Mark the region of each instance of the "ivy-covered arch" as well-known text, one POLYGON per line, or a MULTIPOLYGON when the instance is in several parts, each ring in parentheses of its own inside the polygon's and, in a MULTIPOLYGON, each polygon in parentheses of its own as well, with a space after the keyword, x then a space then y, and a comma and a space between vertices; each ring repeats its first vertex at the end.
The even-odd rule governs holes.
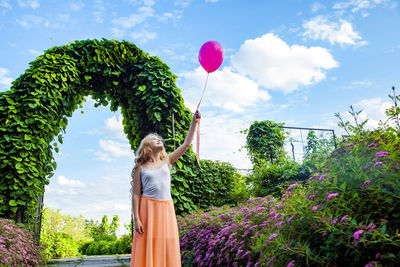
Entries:
MULTIPOLYGON (((58 153, 57 142, 62 143, 68 119, 78 107, 82 108, 81 104, 89 94, 96 100, 95 107, 110 104, 111 111, 116 111, 120 107, 123 118, 124 130, 133 151, 137 149, 141 139, 150 132, 157 132, 165 139, 167 151, 172 151, 175 142, 181 144, 189 127, 191 118, 190 110, 185 107, 179 89, 175 84, 176 76, 170 72, 169 67, 156 57, 152 57, 129 42, 101 39, 79 41, 50 49, 30 63, 30 68, 12 83, 11 90, 0 93, 0 217, 12 218, 19 222, 32 222, 32 218, 38 205, 38 199, 56 168, 56 163, 53 156, 53 149, 58 153), (172 112, 175 120, 175 141, 172 135, 172 112)), ((191 212, 196 205, 196 199, 200 202, 199 191, 192 190, 196 185, 196 170, 195 155, 191 149, 177 162, 171 192, 176 203, 177 213, 191 212)))

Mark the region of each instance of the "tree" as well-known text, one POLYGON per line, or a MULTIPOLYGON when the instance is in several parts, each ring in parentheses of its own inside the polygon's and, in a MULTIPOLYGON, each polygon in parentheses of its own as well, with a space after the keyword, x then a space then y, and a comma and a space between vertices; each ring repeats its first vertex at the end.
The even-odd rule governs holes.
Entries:
POLYGON ((284 146, 284 142, 286 137, 286 133, 284 131, 281 127, 285 123, 275 123, 275 122, 266 120, 261 122, 255 121, 250 127, 250 128, 240 132, 247 134, 245 148, 247 149, 249 157, 253 164, 258 164, 263 161, 270 161, 271 164, 278 163, 282 161, 285 155, 284 146))

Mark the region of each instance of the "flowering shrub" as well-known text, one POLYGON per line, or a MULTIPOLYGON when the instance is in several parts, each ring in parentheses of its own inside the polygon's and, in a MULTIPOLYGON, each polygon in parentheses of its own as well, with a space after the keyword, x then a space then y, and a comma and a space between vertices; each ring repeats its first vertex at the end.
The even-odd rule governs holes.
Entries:
POLYGON ((12 220, 6 219, 0 219, 0 265, 11 266, 45 266, 45 260, 41 252, 45 249, 41 244, 37 244, 34 239, 31 233, 19 226, 15 224, 12 220))
POLYGON ((384 131, 373 131, 354 136, 348 142, 344 142, 331 154, 323 167, 319 169, 305 182, 297 182, 285 187, 279 200, 271 196, 251 199, 235 208, 226 207, 214 208, 210 211, 188 216, 178 220, 181 239, 182 264, 201 266, 298 266, 318 265, 337 266, 400 266, 400 155, 400 137, 398 132, 390 130, 384 131))

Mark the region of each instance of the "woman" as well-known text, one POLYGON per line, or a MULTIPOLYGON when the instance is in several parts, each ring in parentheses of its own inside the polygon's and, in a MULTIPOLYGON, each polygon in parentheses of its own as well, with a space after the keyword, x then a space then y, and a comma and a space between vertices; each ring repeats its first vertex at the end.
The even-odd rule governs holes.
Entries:
POLYGON ((192 142, 197 122, 201 117, 200 111, 196 111, 193 117, 188 133, 183 144, 170 154, 166 154, 162 138, 156 134, 148 134, 141 142, 135 160, 135 165, 132 171, 132 190, 133 194, 132 201, 134 216, 134 228, 130 267, 170 267, 181 266, 181 260, 179 240, 179 235, 173 202, 171 194, 171 178, 170 171, 171 167, 186 151, 192 142))

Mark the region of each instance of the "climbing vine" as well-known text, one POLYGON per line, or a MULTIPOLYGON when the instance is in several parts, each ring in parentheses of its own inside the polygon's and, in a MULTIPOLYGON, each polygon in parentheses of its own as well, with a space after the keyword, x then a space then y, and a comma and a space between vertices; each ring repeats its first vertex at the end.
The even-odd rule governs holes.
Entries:
MULTIPOLYGON (((13 82, 11 89, 0 94, 0 183, 0 217, 14 218, 18 222, 31 221, 38 203, 38 196, 42 195, 45 184, 48 184, 57 166, 53 156, 53 151, 58 152, 58 143, 62 144, 68 120, 76 109, 81 108, 86 96, 91 95, 96 101, 95 106, 110 106, 110 111, 117 111, 119 106, 123 117, 123 126, 132 150, 136 151, 142 138, 150 132, 157 132, 165 139, 167 152, 172 152, 174 143, 182 144, 191 120, 190 110, 185 107, 179 89, 175 84, 176 77, 167 65, 156 57, 150 56, 129 42, 103 39, 77 41, 64 46, 54 47, 46 51, 34 61, 30 63, 29 69, 13 82), (176 133, 172 136, 172 112, 174 116, 176 133)), ((190 147, 182 158, 177 161, 173 173, 172 194, 178 215, 184 212, 191 213, 203 198, 201 191, 207 189, 207 185, 200 181, 197 175, 198 169, 193 151, 190 147)))

